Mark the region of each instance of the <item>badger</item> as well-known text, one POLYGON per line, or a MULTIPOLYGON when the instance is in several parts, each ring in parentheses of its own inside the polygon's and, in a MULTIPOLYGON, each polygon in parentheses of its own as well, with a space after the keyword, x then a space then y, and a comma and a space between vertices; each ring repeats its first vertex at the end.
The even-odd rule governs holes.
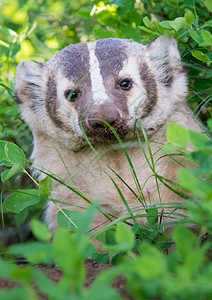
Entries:
MULTIPOLYGON (((127 212, 121 196, 125 198, 131 210, 141 211, 156 203, 179 203, 184 200, 171 191, 167 186, 156 180, 155 174, 148 164, 149 154, 148 150, 150 145, 154 161, 154 171, 162 177, 174 181, 179 164, 161 152, 161 147, 167 142, 166 131, 168 122, 176 122, 192 130, 202 131, 202 127, 186 104, 187 82, 185 69, 180 59, 180 54, 175 39, 169 36, 161 36, 145 46, 132 40, 112 38, 70 45, 58 52, 48 62, 23 61, 18 65, 15 88, 15 93, 23 118, 32 130, 34 140, 31 158, 36 169, 40 169, 39 180, 43 179, 46 175, 41 170, 47 170, 70 185, 92 202, 99 201, 101 210, 107 214, 116 218, 127 212), (146 136, 144 140, 144 131, 146 136)), ((53 184, 52 198, 63 202, 56 205, 54 201, 49 201, 45 213, 46 222, 51 230, 57 227, 57 214, 60 209, 81 210, 89 205, 81 196, 54 179, 53 184)), ((94 228, 101 225, 107 220, 104 213, 98 212, 93 223, 94 228)))

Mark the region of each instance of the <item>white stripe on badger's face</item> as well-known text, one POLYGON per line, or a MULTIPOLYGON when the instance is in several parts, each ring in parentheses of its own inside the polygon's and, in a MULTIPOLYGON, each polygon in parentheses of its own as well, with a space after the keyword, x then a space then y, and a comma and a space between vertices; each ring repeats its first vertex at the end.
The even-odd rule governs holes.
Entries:
POLYGON ((90 59, 90 70, 89 68, 91 83, 92 97, 93 103, 96 103, 101 104, 108 100, 108 96, 105 89, 102 76, 101 75, 99 62, 95 54, 95 51, 96 43, 92 42, 94 43, 88 43, 88 48, 90 59))
POLYGON ((130 56, 124 63, 123 67, 119 74, 120 79, 121 78, 131 78, 133 81, 133 85, 128 97, 128 101, 129 118, 135 120, 136 115, 136 111, 138 113, 141 109, 141 105, 145 100, 147 96, 146 97, 146 92, 144 87, 143 86, 139 69, 139 65, 138 58, 135 56, 130 56))

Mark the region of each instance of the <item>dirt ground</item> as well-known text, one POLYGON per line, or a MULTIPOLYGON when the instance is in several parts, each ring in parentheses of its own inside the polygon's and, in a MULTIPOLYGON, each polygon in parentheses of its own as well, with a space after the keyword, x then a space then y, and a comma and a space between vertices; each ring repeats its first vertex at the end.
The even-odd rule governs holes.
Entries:
MULTIPOLYGON (((102 263, 97 263, 93 261, 89 260, 84 264, 86 265, 87 275, 86 279, 85 286, 88 287, 90 286, 97 275, 101 272, 107 268, 109 268, 109 266, 102 263)), ((62 276, 62 273, 60 269, 56 266, 49 267, 47 268, 43 266, 38 266, 38 268, 42 271, 52 280, 56 282, 58 282, 62 276)), ((126 291, 124 278, 120 277, 118 277, 113 284, 113 287, 117 288, 125 299, 134 300, 134 298, 130 296, 128 292, 126 291)), ((5 279, 4 278, 0 278, 0 289, 10 289, 17 285, 18 284, 14 281, 5 279)), ((40 300, 44 300, 49 299, 44 295, 40 294, 40 300)))

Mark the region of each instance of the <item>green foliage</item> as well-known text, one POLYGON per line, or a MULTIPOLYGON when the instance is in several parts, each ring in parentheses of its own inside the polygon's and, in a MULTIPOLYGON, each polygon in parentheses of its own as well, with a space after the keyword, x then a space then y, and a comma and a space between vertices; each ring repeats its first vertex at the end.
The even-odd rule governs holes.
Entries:
MULTIPOLYGON (((212 227, 212 183, 212 142, 208 136, 189 130, 178 124, 170 123, 167 130, 167 136, 169 143, 163 146, 164 153, 174 159, 178 155, 183 155, 189 164, 194 164, 195 168, 181 168, 178 174, 179 184, 167 180, 156 173, 154 158, 148 139, 143 130, 143 135, 148 147, 148 154, 142 148, 142 141, 138 138, 143 154, 156 179, 156 186, 159 181, 185 199, 184 207, 188 212, 188 218, 184 217, 183 221, 199 227, 196 234, 181 224, 174 228, 171 239, 164 232, 164 226, 159 223, 164 214, 162 205, 156 205, 146 208, 140 184, 129 156, 117 133, 113 131, 126 157, 140 196, 135 195, 145 207, 132 211, 116 182, 110 177, 126 209, 126 214, 113 220, 98 207, 98 203, 94 203, 87 208, 74 206, 81 211, 60 210, 57 217, 59 229, 51 234, 45 224, 36 219, 47 201, 52 201, 55 205, 59 202, 51 197, 52 179, 70 189, 88 203, 92 203, 82 193, 55 176, 44 172, 48 176, 39 183, 27 172, 29 163, 24 157, 30 153, 32 140, 30 131, 20 118, 18 107, 13 98, 13 91, 16 65, 23 60, 46 61, 54 55, 56 50, 61 49, 71 43, 83 42, 108 37, 128 38, 146 44, 161 35, 170 35, 177 39, 183 62, 188 70, 189 91, 188 100, 194 111, 208 127, 208 134, 212 133, 211 85, 212 37, 210 30, 212 26, 211 13, 211 1, 190 0, 182 1, 173 0, 157 1, 124 0, 62 1, 21 1, 1 1, 0 36, 0 140, 0 156, 1 180, 4 184, 0 200, 2 223, 8 212, 15 214, 16 225, 20 226, 28 217, 32 217, 30 227, 37 241, 11 245, 0 259, 0 277, 18 281, 20 286, 6 291, 0 290, 0 299, 39 299, 38 290, 51 299, 123 299, 119 292, 110 285, 119 274, 125 278, 127 291, 137 299, 212 299, 212 265, 210 260, 212 227), (115 266, 102 272, 95 280, 89 288, 85 288, 85 272, 84 261, 89 258, 102 263, 111 263, 115 266), (32 265, 56 263, 63 272, 61 280, 57 283, 52 281, 32 265), (90 232, 92 221, 97 211, 104 214, 111 222, 100 230, 90 232), (15 184, 21 176, 25 176, 33 182, 29 188, 28 180, 24 188, 15 184), (32 266, 19 267, 14 261, 20 256, 25 258, 32 266), (102 243, 101 249, 105 252, 98 252, 91 243, 94 238, 102 243), (138 217, 146 217, 147 225, 140 225, 137 221, 138 217), (168 256, 164 254, 174 243, 176 248, 168 256), (2 205, 2 194, 5 199, 2 205), (182 189, 188 192, 188 197, 182 189)), ((175 218, 174 213, 177 208, 173 203, 171 217, 175 218)))

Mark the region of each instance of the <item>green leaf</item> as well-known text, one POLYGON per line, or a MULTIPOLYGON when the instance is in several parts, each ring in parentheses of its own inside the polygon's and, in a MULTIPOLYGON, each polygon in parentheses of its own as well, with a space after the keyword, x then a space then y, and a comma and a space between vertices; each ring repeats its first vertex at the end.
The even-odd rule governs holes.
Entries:
POLYGON ((188 191, 192 193, 196 190, 197 183, 198 181, 194 174, 190 171, 186 169, 180 169, 178 172, 178 178, 180 181, 182 188, 183 188, 188 191))
POLYGON ((30 294, 29 296, 29 292, 25 289, 27 288, 19 287, 14 287, 14 288, 7 290, 8 289, 2 290, 0 290, 0 299, 9 300, 13 299, 18 300, 29 300, 30 294))
POLYGON ((202 52, 198 50, 191 50, 191 52, 192 56, 205 63, 210 61, 210 58, 202 52))
POLYGON ((11 277, 11 273, 15 270, 16 266, 17 265, 11 264, 13 263, 8 262, 2 258, 0 256, 0 277, 8 279, 11 277))
POLYGON ((1 25, 0 24, 0 29, 4 32, 12 36, 17 37, 17 33, 13 30, 5 26, 1 25))
POLYGON ((141 256, 134 260, 134 264, 133 265, 135 269, 138 273, 140 275, 144 278, 147 279, 157 279, 161 277, 165 274, 166 270, 166 266, 164 257, 160 251, 158 249, 151 245, 144 242, 141 249, 141 256))
POLYGON ((198 149, 203 149, 207 148, 207 144, 211 141, 210 140, 205 134, 190 130, 189 131, 189 138, 193 146, 198 149))
POLYGON ((47 226, 43 223, 35 219, 34 218, 31 222, 31 228, 33 233, 36 238, 42 241, 46 242, 50 242, 52 235, 50 231, 49 231, 47 226))
POLYGON ((210 12, 212 12, 212 1, 210 0, 205 0, 205 5, 210 12))
POLYGON ((147 16, 146 15, 143 19, 143 21, 146 27, 154 30, 156 29, 156 26, 152 23, 151 22, 147 16))
POLYGON ((11 275, 12 275, 11 278, 17 280, 30 282, 32 279, 32 269, 29 267, 25 267, 23 268, 17 268, 13 271, 11 275))
POLYGON ((193 40, 197 42, 199 44, 201 44, 203 41, 203 37, 202 39, 201 32, 199 31, 189 30, 189 33, 193 40))
POLYGON ((190 10, 186 10, 184 17, 185 17, 186 21, 190 26, 195 18, 195 16, 190 10))
POLYGON ((82 216, 83 212, 77 211, 72 210, 72 211, 64 209, 63 210, 58 212, 57 217, 57 221, 59 226, 69 231, 71 231, 76 232, 78 228, 77 224, 82 216))
POLYGON ((17 163, 15 163, 12 167, 11 169, 7 170, 6 169, 3 173, 2 171, 1 178, 2 182, 4 182, 9 179, 16 174, 20 172, 23 172, 24 170, 23 166, 21 164, 17 163))
POLYGON ((52 246, 51 244, 35 242, 30 242, 23 244, 19 244, 11 246, 8 251, 9 251, 10 254, 18 256, 23 256, 30 262, 34 264, 45 263, 50 263, 52 262, 52 258, 51 253, 52 246))
MULTIPOLYGON (((82 240, 78 241, 76 235, 72 235, 68 232, 59 229, 56 233, 53 245, 53 252, 54 258, 56 262, 65 274, 68 275, 73 285, 82 287, 84 282, 85 274, 84 260, 83 253, 86 246, 81 244, 82 240)), ((88 242, 86 245, 89 246, 88 242)))
POLYGON ((186 148, 186 147, 188 143, 189 133, 188 135, 188 130, 184 127, 183 126, 173 122, 172 122, 168 124, 167 131, 167 138, 169 142, 174 144, 175 145, 181 148, 186 148))
POLYGON ((150 226, 156 225, 158 222, 158 208, 155 207, 155 205, 151 205, 153 206, 151 207, 147 209, 146 208, 147 221, 150 226))
POLYGON ((158 24, 161 26, 167 29, 171 29, 172 30, 173 29, 171 25, 170 26, 170 21, 166 20, 167 21, 162 21, 158 24))
POLYGON ((11 44, 10 50, 11 52, 11 57, 13 57, 20 51, 21 47, 21 46, 20 42, 16 41, 15 43, 11 44))
POLYGON ((120 28, 122 32, 123 36, 123 38, 132 39, 135 41, 140 42, 141 40, 141 36, 139 30, 136 28, 134 28, 130 25, 121 25, 120 28))
POLYGON ((93 30, 97 39, 109 38, 113 37, 111 38, 114 38, 116 37, 116 33, 112 31, 107 30, 103 28, 96 28, 93 30))
POLYGON ((207 124, 211 133, 212 133, 212 119, 208 119, 210 120, 207 120, 207 124))
POLYGON ((105 241, 106 245, 114 245, 116 244, 115 231, 114 229, 108 229, 105 233, 105 241))
POLYGON ((4 141, 0 141, 0 160, 1 162, 4 161, 9 163, 16 164, 16 163, 22 165, 24 169, 25 161, 25 155, 21 148, 20 148, 16 145, 13 143, 8 142, 4 141))
POLYGON ((52 189, 52 178, 48 176, 47 177, 40 181, 39 184, 39 191, 38 193, 39 197, 46 196, 47 196, 47 197, 51 195, 52 189))
POLYGON ((177 31, 178 31, 182 28, 187 25, 186 19, 183 17, 179 17, 177 18, 173 21, 169 21, 170 26, 176 30, 177 31))
POLYGON ((133 247, 135 243, 135 237, 133 233, 129 228, 128 226, 123 223, 119 223, 117 226, 116 232, 115 235, 116 240, 119 245, 118 246, 120 250, 125 251, 130 251, 133 247))
POLYGON ((3 204, 3 208, 7 210, 8 211, 15 213, 19 213, 21 211, 25 208, 32 205, 36 204, 44 200, 38 196, 38 190, 33 189, 29 189, 23 190, 19 189, 6 198, 3 204))
POLYGON ((178 146, 172 144, 168 144, 168 143, 164 145, 161 149, 164 153, 168 154, 173 153, 173 152, 178 150, 178 146))
POLYGON ((195 235, 189 229, 182 225, 177 225, 173 230, 172 234, 174 242, 175 242, 183 258, 184 258, 190 255, 190 254, 194 249, 196 246, 197 240, 195 235))
POLYGON ((206 30, 201 30, 201 34, 203 38, 203 39, 207 45, 208 46, 212 46, 212 36, 210 32, 206 30))

